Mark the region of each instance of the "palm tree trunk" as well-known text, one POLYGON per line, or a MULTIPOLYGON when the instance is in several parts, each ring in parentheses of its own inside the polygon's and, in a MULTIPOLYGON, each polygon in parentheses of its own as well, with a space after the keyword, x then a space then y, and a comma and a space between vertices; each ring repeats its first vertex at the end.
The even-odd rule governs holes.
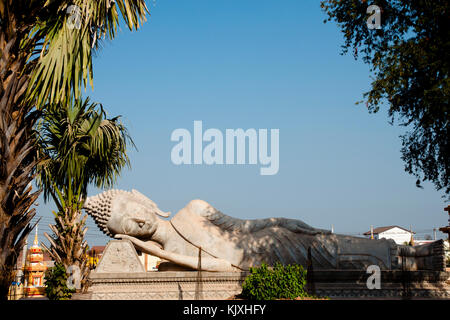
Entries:
POLYGON ((37 114, 25 101, 25 93, 29 80, 25 55, 19 51, 20 33, 15 30, 0 30, 0 300, 7 299, 8 289, 14 276, 18 256, 24 246, 24 242, 33 228, 29 223, 35 214, 35 209, 31 207, 40 193, 32 191, 31 183, 37 161, 33 128, 37 118, 37 114))
POLYGON ((67 272, 72 268, 78 268, 79 273, 72 269, 73 276, 78 275, 80 279, 73 279, 80 282, 81 290, 87 289, 87 283, 89 271, 87 252, 88 248, 87 242, 83 239, 87 230, 85 223, 87 216, 82 217, 82 211, 68 206, 64 211, 60 211, 55 218, 55 225, 48 225, 54 234, 53 237, 44 232, 45 236, 50 243, 50 248, 43 244, 43 246, 57 264, 63 264, 67 272))

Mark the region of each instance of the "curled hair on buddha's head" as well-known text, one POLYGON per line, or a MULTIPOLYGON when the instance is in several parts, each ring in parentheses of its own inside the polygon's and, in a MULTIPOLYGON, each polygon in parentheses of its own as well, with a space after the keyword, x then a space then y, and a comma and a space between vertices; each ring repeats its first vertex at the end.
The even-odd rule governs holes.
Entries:
POLYGON ((123 190, 113 189, 101 193, 95 196, 89 197, 86 200, 83 206, 87 213, 92 217, 99 228, 108 236, 113 237, 112 233, 107 229, 107 224, 111 216, 112 200, 116 197, 124 196, 130 200, 140 203, 151 210, 154 213, 162 217, 169 217, 170 213, 161 211, 154 202, 136 190, 133 189, 131 192, 123 190))

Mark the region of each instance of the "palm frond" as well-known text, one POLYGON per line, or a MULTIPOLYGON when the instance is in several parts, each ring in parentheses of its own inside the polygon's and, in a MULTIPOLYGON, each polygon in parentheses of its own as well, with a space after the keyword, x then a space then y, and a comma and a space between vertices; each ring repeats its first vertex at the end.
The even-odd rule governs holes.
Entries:
POLYGON ((37 127, 40 136, 39 141, 41 153, 41 157, 47 159, 38 166, 38 184, 43 188, 45 200, 54 192, 56 188, 81 188, 83 196, 87 195, 87 186, 92 183, 99 187, 109 187, 113 185, 123 168, 130 165, 127 150, 130 144, 135 146, 125 127, 120 121, 120 116, 108 120, 101 104, 93 103, 88 98, 84 100, 79 99, 68 105, 61 103, 54 105, 46 106, 46 114, 37 127))
POLYGON ((71 95, 77 97, 81 96, 81 89, 93 84, 92 52, 97 48, 99 43, 98 39, 114 39, 119 26, 120 18, 124 20, 130 30, 138 30, 146 18, 148 11, 144 0, 75 0, 70 2, 62 1, 59 6, 55 7, 55 1, 47 1, 46 5, 53 8, 53 18, 45 20, 35 26, 32 33, 34 37, 42 38, 42 43, 27 95, 29 99, 39 106, 47 102, 51 104, 70 99, 71 95), (80 21, 79 28, 73 26, 71 14, 67 14, 70 6, 76 6, 80 10, 75 14, 79 14, 80 21))

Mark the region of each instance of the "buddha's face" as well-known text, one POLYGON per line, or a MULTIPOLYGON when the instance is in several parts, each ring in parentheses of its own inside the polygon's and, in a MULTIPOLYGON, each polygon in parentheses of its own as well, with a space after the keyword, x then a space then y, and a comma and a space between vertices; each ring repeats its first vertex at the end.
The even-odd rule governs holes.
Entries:
POLYGON ((157 228, 159 221, 159 219, 152 210, 152 208, 147 207, 136 201, 130 201, 130 199, 126 199, 126 201, 119 201, 122 200, 117 198, 112 201, 111 208, 111 216, 107 224, 107 228, 113 235, 118 234, 123 234, 135 237, 144 240, 150 240, 157 228))

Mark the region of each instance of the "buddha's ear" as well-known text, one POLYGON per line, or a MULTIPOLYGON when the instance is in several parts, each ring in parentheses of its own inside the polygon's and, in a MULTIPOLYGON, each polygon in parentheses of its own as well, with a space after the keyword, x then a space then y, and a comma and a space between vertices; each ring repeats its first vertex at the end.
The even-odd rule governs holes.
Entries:
POLYGON ((156 208, 155 213, 162 217, 165 217, 166 218, 170 216, 171 212, 164 212, 158 208, 156 208))

